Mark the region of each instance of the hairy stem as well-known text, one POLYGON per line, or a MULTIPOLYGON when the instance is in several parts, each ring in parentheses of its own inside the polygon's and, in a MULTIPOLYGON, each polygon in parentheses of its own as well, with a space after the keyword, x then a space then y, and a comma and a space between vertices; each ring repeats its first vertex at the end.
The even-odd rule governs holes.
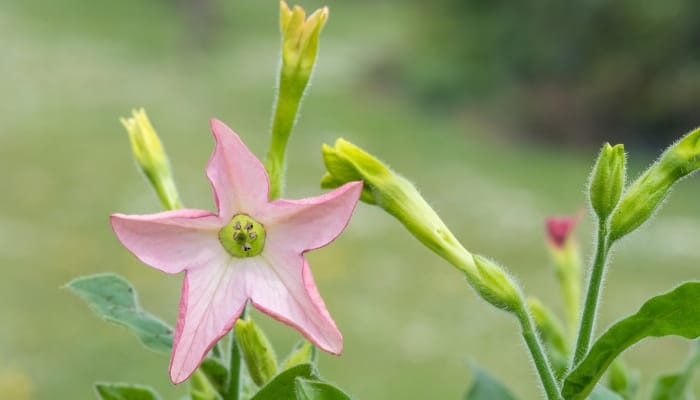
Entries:
POLYGON ((600 291, 607 261, 608 251, 609 250, 607 221, 603 220, 599 220, 597 243, 595 256, 589 277, 584 307, 581 318, 577 341, 573 358, 572 367, 580 362, 588 351, 590 344, 595 322, 600 295, 600 291))
MULTIPOLYGON (((561 400, 560 389, 539 337, 536 332, 532 318, 522 294, 520 294, 519 308, 510 311, 516 316, 521 326, 522 334, 546 394, 548 400, 561 400)), ((443 242, 446 246, 437 246, 433 250, 448 261, 459 270, 467 274, 474 273, 475 268, 472 255, 465 249, 461 245, 450 233, 443 242)))
POLYGON ((515 310, 516 315, 520 323, 522 331, 522 335, 530 352, 532 359, 544 388, 548 400, 558 400, 562 399, 559 387, 539 337, 536 332, 531 316, 524 304, 519 310, 515 310))

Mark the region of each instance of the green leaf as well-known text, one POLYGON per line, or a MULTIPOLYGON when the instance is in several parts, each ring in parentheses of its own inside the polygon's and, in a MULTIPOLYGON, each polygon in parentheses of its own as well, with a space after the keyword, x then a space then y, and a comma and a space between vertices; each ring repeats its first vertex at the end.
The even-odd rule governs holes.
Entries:
POLYGON ((154 351, 168 353, 172 347, 173 331, 170 327, 159 319, 141 309, 138 303, 136 291, 132 285, 124 278, 115 274, 100 274, 78 278, 68 283, 66 287, 86 301, 91 308, 100 318, 126 327, 134 333, 146 347, 154 351))
POLYGON ((228 374, 228 370, 219 360, 212 358, 206 358, 199 367, 199 369, 211 384, 212 386, 218 393, 223 394, 227 390, 228 374))
POLYGON ((297 400, 296 393, 296 386, 295 381, 297 378, 312 379, 319 379, 318 375, 314 366, 310 364, 301 364, 284 371, 278 374, 254 395, 250 400, 297 400))
POLYGON ((471 363, 472 377, 472 384, 464 398, 466 400, 516 400, 516 396, 511 393, 505 385, 492 376, 487 372, 479 367, 475 364, 471 363))
POLYGON ((94 386, 98 399, 103 400, 159 400, 161 397, 150 388, 143 386, 121 383, 104 383, 100 382, 95 384, 94 386))
POLYGON ((645 338, 675 335, 690 338, 696 338, 700 336, 700 282, 686 282, 670 292, 652 298, 645 303, 636 314, 630 316, 614 324, 595 342, 584 359, 566 378, 562 391, 563 398, 572 400, 585 399, 612 361, 623 351, 645 338))
POLYGON ((296 400, 352 400, 352 398, 340 389, 329 383, 318 381, 305 379, 297 377, 295 381, 296 395, 296 400))
POLYGON ((690 394, 689 389, 695 369, 700 365, 700 340, 697 340, 694 345, 691 354, 682 370, 676 373, 668 374, 660 376, 654 384, 650 400, 692 400, 693 396, 690 394))

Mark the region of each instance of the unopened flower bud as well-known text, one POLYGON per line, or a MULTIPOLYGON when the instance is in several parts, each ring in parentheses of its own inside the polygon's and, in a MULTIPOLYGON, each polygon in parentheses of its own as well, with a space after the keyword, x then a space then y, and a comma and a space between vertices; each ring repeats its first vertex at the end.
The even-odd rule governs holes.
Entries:
POLYGON ((282 80, 292 76, 299 81, 303 81, 302 90, 311 75, 316 58, 318 48, 320 32, 328 17, 329 12, 327 7, 318 9, 307 18, 305 10, 298 6, 294 6, 291 10, 285 1, 280 1, 280 25, 282 36, 282 80))
POLYGON ((300 340, 294 347, 291 352, 282 364, 281 370, 286 370, 297 365, 308 363, 314 364, 317 357, 317 352, 316 347, 312 345, 309 341, 305 340, 300 340))
POLYGON ((553 264, 562 295, 567 323, 571 336, 575 336, 578 323, 581 298, 581 259, 578 244, 573 234, 573 230, 582 216, 581 211, 571 216, 555 216, 547 218, 546 223, 548 249, 553 261, 553 264))
POLYGON ((167 157, 157 133, 151 124, 144 109, 132 110, 132 118, 121 118, 120 121, 127 131, 132 147, 132 152, 137 163, 155 190, 164 207, 170 211, 181 207, 179 196, 171 172, 167 157))
POLYGON ((654 164, 650 167, 628 188, 613 215, 610 224, 610 240, 614 241, 635 230, 652 216, 670 191, 672 186, 682 178, 700 168, 700 128, 691 132, 667 149, 654 164))
MULTIPOLYGON (((380 161, 360 148, 345 140, 338 138, 333 148, 324 144, 322 150, 323 158, 327 171, 321 182, 322 188, 334 188, 346 183, 359 180, 364 181, 363 190, 360 199, 365 202, 377 205, 399 220, 415 237, 429 248, 449 260, 454 256, 453 250, 461 246, 440 218, 420 194, 413 184, 387 167, 380 161)), ((465 268, 474 269, 470 266, 465 268)))
POLYGON ((508 311, 518 310, 522 305, 521 297, 519 292, 518 287, 511 277, 499 266, 492 261, 479 255, 473 255, 474 262, 476 266, 477 275, 473 280, 473 284, 479 294, 489 303, 501 309, 508 311))
POLYGON ((262 386, 277 373, 277 359, 273 347, 262 330, 249 317, 245 319, 239 319, 235 325, 235 337, 251 378, 256 385, 262 386))
POLYGON ((589 198, 593 209, 601 220, 605 220, 610 214, 618 203, 624 187, 626 167, 626 158, 623 145, 619 144, 612 146, 606 142, 601 151, 591 174, 589 185, 589 198))

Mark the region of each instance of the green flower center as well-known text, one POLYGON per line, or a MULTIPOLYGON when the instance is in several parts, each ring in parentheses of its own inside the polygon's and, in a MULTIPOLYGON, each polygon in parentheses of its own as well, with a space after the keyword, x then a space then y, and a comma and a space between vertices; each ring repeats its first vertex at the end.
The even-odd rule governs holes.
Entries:
POLYGON ((232 218, 230 222, 219 231, 219 240, 228 253, 235 257, 241 258, 257 256, 263 251, 264 247, 266 234, 263 226, 249 215, 243 214, 237 214, 232 218))

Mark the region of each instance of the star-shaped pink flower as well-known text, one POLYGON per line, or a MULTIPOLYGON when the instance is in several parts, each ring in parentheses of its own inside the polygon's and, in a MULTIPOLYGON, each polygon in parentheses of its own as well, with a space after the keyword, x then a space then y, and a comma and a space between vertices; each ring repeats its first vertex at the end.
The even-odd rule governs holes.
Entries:
POLYGON ((258 309, 278 320, 295 328, 321 349, 337 355, 342 351, 342 337, 318 292, 309 267, 303 253, 327 245, 339 235, 347 224, 362 190, 362 182, 352 182, 321 196, 299 200, 280 199, 268 201, 269 181, 264 167, 234 132, 220 121, 213 119, 211 125, 217 144, 205 171, 214 191, 218 214, 202 210, 186 209, 146 215, 131 215, 115 214, 110 217, 114 232, 125 247, 143 262, 166 273, 185 272, 170 366, 170 377, 174 384, 186 380, 201 362, 213 345, 231 329, 248 300, 258 309))

